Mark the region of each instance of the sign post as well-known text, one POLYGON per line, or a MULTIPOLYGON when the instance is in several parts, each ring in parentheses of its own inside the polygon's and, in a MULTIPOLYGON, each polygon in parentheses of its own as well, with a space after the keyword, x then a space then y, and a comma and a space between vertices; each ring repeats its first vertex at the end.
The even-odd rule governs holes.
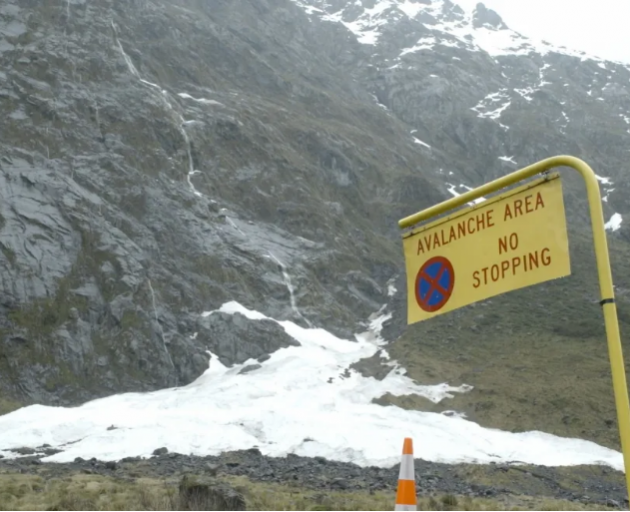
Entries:
MULTIPOLYGON (((458 211, 448 217, 403 234, 408 288, 408 324, 428 319, 489 297, 570 274, 568 241, 560 178, 556 173, 469 208, 458 211)), ((400 220, 399 227, 405 229, 464 205, 472 201, 558 167, 567 166, 579 172, 585 180, 590 212, 600 289, 601 305, 603 309, 614 392, 625 470, 627 488, 630 492, 630 410, 624 365, 599 185, 595 174, 588 164, 572 156, 561 155, 543 160, 400 220)))

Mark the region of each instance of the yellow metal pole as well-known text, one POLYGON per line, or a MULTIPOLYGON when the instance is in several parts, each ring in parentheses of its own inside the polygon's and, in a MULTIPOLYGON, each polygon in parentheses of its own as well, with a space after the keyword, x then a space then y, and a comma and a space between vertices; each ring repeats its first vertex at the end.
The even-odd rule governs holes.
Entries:
POLYGON ((600 192, 596 175, 589 165, 575 157, 563 155, 543 160, 455 197, 400 220, 399 227, 403 229, 463 205, 474 200, 556 167, 567 166, 577 170, 585 180, 590 212, 600 289, 601 301, 604 316, 613 385, 624 463, 627 489, 630 493, 630 409, 623 356, 614 293, 600 192))

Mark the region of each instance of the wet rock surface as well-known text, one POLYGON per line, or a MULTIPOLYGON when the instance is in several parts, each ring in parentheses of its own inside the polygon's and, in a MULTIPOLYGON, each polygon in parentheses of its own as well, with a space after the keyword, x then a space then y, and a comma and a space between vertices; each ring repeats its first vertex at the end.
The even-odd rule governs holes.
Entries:
MULTIPOLYGON (((251 357, 258 358, 292 342, 274 323, 239 329, 238 320, 200 317, 232 299, 275 318, 292 320, 304 326, 317 324, 349 338, 362 326, 357 322, 386 302, 382 282, 395 268, 395 248, 387 249, 380 197, 366 216, 361 204, 400 155, 393 143, 405 130, 376 107, 356 107, 339 116, 338 102, 351 103, 370 97, 360 87, 343 79, 345 73, 320 46, 320 34, 292 2, 218 1, 210 9, 202 2, 30 2, 11 0, 1 5, 0 22, 0 274, 0 393, 23 403, 72 404, 118 392, 151 390, 190 383, 207 369, 210 349, 228 366, 251 357), (362 155, 362 133, 353 129, 371 119, 386 121, 365 132, 382 154, 377 160, 362 155), (241 345, 227 335, 231 326, 244 337, 241 345), (333 111, 340 126, 328 125, 333 111)), ((403 150, 411 160, 415 149, 403 150)))
MULTIPOLYGON (((196 457, 175 453, 161 453, 148 458, 130 457, 117 461, 84 460, 78 457, 73 463, 42 463, 39 458, 30 456, 0 461, 0 473, 25 473, 58 478, 77 473, 101 475, 122 479, 152 478, 173 480, 188 475, 210 481, 223 475, 245 476, 254 481, 296 485, 308 489, 360 491, 396 490, 399 469, 398 465, 391 468, 361 467, 354 464, 331 461, 321 457, 310 458, 293 455, 278 458, 263 456, 256 448, 247 450, 227 452, 219 456, 196 457)), ((474 497, 544 496, 589 504, 605 505, 611 508, 626 509, 628 505, 623 474, 602 466, 553 467, 495 464, 485 465, 449 465, 415 459, 417 493, 426 496, 449 494, 474 497)))

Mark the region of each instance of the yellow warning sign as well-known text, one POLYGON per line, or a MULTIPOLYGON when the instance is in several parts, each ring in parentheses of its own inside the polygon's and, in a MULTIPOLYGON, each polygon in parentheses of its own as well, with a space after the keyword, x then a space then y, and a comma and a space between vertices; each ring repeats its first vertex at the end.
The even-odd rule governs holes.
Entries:
POLYGON ((566 221, 560 176, 556 173, 459 211, 450 216, 425 225, 402 235, 407 273, 408 324, 418 322, 509 291, 570 275, 570 262, 566 221))

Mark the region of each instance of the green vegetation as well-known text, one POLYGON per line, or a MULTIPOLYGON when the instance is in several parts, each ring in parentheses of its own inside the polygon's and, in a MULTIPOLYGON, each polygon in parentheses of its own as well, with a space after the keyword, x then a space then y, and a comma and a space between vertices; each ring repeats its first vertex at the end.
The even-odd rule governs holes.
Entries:
MULTIPOLYGON (((59 478, 45 478, 41 476, 18 474, 0 474, 0 510, 181 510, 177 497, 177 483, 176 479, 162 480, 145 478, 131 479, 118 479, 96 475, 74 474, 59 478)), ((285 485, 256 483, 241 477, 232 477, 224 479, 245 496, 247 510, 392 510, 396 495, 392 492, 368 492, 316 491, 285 485)), ((418 510, 607 510, 604 506, 585 505, 568 501, 524 496, 508 495, 495 499, 485 499, 445 495, 418 498, 418 510)), ((201 508, 201 510, 213 510, 213 508, 201 508)))

